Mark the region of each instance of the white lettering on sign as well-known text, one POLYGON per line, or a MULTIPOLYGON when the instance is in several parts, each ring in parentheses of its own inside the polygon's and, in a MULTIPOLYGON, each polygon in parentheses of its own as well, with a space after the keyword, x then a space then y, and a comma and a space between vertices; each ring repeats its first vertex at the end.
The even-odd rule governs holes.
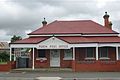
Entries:
POLYGON ((45 48, 56 49, 56 48, 58 49, 61 48, 59 49, 63 48, 62 49, 64 48, 68 48, 68 45, 39 45, 39 48, 43 48, 41 49, 45 48))

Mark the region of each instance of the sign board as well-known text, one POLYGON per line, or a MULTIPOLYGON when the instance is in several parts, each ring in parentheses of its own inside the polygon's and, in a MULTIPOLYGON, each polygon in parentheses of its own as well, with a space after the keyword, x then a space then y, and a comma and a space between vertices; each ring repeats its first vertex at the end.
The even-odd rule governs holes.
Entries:
POLYGON ((66 42, 54 37, 50 38, 42 42, 37 45, 37 49, 70 49, 71 48, 69 43, 66 42))
POLYGON ((67 45, 39 45, 39 48, 44 49, 42 48, 53 49, 68 49, 70 47, 67 45))

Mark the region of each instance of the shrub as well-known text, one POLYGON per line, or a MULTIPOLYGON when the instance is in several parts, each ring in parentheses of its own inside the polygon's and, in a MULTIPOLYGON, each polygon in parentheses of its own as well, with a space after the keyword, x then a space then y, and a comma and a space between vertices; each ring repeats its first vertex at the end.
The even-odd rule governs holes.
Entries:
POLYGON ((0 62, 5 62, 9 61, 9 55, 5 50, 4 52, 0 52, 0 62))

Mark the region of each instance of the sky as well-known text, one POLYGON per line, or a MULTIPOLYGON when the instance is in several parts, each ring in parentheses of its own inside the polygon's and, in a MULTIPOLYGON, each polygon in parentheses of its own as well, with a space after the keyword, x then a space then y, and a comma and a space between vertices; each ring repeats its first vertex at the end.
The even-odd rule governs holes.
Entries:
POLYGON ((45 17, 47 22, 49 23, 55 20, 92 20, 103 25, 104 25, 103 18, 104 13, 105 15, 106 10, 110 16, 110 22, 111 20, 113 24, 112 29, 120 33, 120 0, 0 0, 0 41, 10 41, 10 40, 13 35, 22 36, 23 38, 28 37, 27 34, 34 30, 35 30, 41 27, 42 26, 41 22, 42 22, 44 17, 45 17))

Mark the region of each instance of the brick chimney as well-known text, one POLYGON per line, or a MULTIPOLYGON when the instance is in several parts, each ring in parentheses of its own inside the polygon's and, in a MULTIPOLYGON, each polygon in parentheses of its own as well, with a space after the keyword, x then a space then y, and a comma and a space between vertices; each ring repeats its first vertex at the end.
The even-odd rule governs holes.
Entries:
POLYGON ((103 15, 104 21, 104 26, 110 29, 112 28, 111 25, 111 23, 109 21, 109 16, 106 11, 104 17, 103 15))
POLYGON ((42 21, 43 26, 47 25, 47 22, 44 17, 44 21, 42 21))

